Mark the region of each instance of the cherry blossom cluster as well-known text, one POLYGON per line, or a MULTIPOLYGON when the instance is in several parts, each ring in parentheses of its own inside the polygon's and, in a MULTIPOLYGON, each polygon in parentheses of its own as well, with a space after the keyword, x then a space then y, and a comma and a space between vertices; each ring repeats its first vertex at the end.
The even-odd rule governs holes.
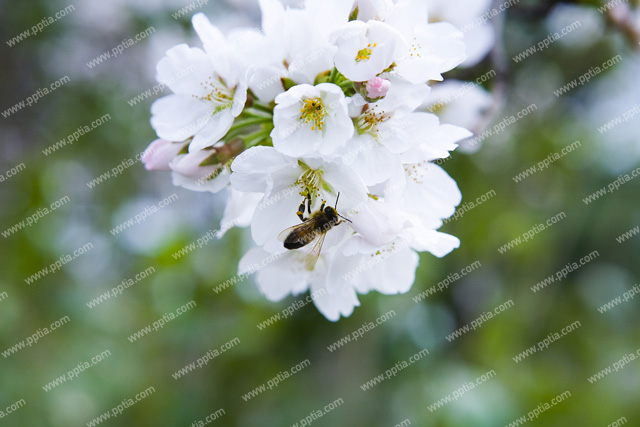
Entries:
POLYGON ((159 138, 150 145, 142 159, 149 170, 171 170, 174 184, 196 191, 217 192, 225 190, 228 196, 221 228, 248 226, 255 244, 240 261, 238 274, 254 273, 259 290, 272 302, 310 290, 316 308, 331 321, 350 315, 359 303, 357 295, 375 291, 388 295, 407 292, 413 285, 421 251, 442 257, 460 245, 456 237, 437 231, 462 200, 456 182, 434 162, 445 157, 472 133, 460 127, 440 122, 436 115, 418 110, 429 102, 430 82, 443 80, 442 74, 465 61, 463 34, 448 22, 429 23, 426 2, 419 0, 307 0, 302 8, 286 8, 277 0, 261 0, 262 29, 237 29, 225 35, 201 13, 191 19, 204 49, 180 44, 170 49, 157 65, 157 79, 174 93, 153 102, 151 123, 159 138), (286 249, 282 241, 288 230, 302 232, 301 223, 315 232, 295 249, 286 249))

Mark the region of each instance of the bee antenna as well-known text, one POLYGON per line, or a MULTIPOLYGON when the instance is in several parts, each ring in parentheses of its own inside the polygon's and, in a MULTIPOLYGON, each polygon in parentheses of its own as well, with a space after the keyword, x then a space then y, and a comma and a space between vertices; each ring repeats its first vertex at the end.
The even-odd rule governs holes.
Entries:
POLYGON ((338 215, 338 216, 351 223, 352 223, 352 221, 345 217, 339 214, 338 215))
POLYGON ((337 209, 337 206, 340 195, 340 192, 338 192, 335 205, 335 209, 337 209))

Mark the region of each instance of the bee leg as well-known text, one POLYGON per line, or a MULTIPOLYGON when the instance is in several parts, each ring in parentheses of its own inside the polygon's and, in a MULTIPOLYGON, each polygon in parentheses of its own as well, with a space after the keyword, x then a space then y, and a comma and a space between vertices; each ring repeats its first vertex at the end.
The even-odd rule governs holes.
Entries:
POLYGON ((305 222, 307 220, 304 217, 305 201, 307 200, 303 199, 303 201, 299 206, 297 213, 298 216, 302 222, 305 222))
POLYGON ((322 203, 320 207, 320 211, 323 211, 325 206, 326 202, 325 200, 322 200, 322 203))
MULTIPOLYGON (((310 192, 307 192, 307 207, 308 213, 310 216, 311 212, 311 196, 310 192)), ((302 211, 304 211, 304 207, 303 206, 302 211)))

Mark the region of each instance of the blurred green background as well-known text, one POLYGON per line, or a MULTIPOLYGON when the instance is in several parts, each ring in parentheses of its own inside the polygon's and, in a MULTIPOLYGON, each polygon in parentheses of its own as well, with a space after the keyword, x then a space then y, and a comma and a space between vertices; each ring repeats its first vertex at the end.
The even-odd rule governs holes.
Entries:
MULTIPOLYGON (((0 236, 0 351, 4 351, 66 315, 71 321, 30 346, 0 357, 0 411, 24 398, 25 405, 0 419, 0 426, 82 426, 151 386, 156 391, 101 425, 144 426, 189 426, 222 408, 225 413, 210 425, 239 426, 289 426, 341 397, 344 403, 311 424, 321 426, 503 426, 569 389, 571 397, 526 424, 545 426, 606 426, 623 417, 628 425, 640 425, 640 360, 591 384, 588 378, 640 348, 638 297, 601 314, 597 308, 639 284, 640 235, 619 244, 616 238, 640 224, 639 178, 587 205, 582 199, 639 166, 638 117, 603 133, 597 128, 632 108, 640 99, 640 61, 631 39, 592 3, 523 1, 490 22, 499 28, 496 50, 478 65, 449 73, 446 77, 470 81, 494 68, 499 76, 483 84, 503 108, 493 112, 486 129, 534 103, 538 109, 475 147, 475 153, 456 152, 443 166, 462 189, 463 205, 492 190, 497 195, 441 229, 461 238, 461 247, 442 260, 423 253, 412 291, 400 296, 363 295, 352 317, 329 323, 311 304, 263 330, 256 326, 305 296, 270 303, 260 295, 250 278, 217 293, 212 288, 235 276, 238 259, 252 244, 244 230, 232 229, 223 238, 178 259, 171 255, 219 225, 223 195, 196 193, 172 186, 169 174, 146 172, 139 162, 91 189, 87 183, 139 154, 155 136, 149 124, 151 97, 132 106, 128 101, 155 85, 155 65, 167 48, 183 41, 198 46, 188 14, 175 20, 172 14, 189 4, 186 0, 157 2, 80 0, 72 13, 11 47, 5 42, 70 4, 38 0, 27 2, 0 2, 2 110, 66 75, 71 81, 31 106, 0 118, 1 145, 0 174, 24 163, 24 170, 0 183, 0 228, 4 231, 67 195, 70 201, 26 228, 0 236), (581 28, 518 64, 510 58, 577 19, 581 28), (560 98, 552 92, 619 53, 623 61, 560 98), (600 257, 535 294, 530 287, 596 249, 600 257), (516 305, 451 343, 444 337, 509 299, 516 305), (150 26, 156 31, 115 58, 89 69, 86 63, 150 26), (567 219, 501 255, 498 248, 561 211, 567 219), (115 236, 109 230, 175 192, 179 200, 115 236), (418 304, 411 298, 478 260, 483 266, 418 304), (578 139, 582 147, 520 182, 512 178, 578 139), (431 354, 365 392, 360 386, 425 348, 431 354), (428 406, 492 369, 497 376, 433 412, 428 406), (93 309, 86 303, 152 266, 156 272, 93 309), (517 364, 513 357, 577 320, 582 326, 517 364), (43 150, 107 113, 112 120, 47 156, 43 150), (331 352, 327 347, 391 310, 397 314, 359 339, 331 352), (246 402, 242 396, 307 358, 310 366, 246 402), (28 285, 24 279, 89 242, 92 250, 28 285), (192 300, 197 306, 132 343, 127 337, 192 300), (107 349, 111 356, 47 392, 42 387, 107 349), (175 380, 172 374, 237 337, 240 342, 205 365, 175 380)), ((199 9, 224 30, 239 26, 258 27, 260 16, 256 0, 213 0, 199 9)))

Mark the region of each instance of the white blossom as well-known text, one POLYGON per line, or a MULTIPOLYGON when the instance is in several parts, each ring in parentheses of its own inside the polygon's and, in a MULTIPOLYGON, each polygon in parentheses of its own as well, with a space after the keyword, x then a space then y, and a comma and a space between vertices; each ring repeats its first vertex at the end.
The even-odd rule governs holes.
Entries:
POLYGON ((406 49, 404 40, 400 33, 387 24, 379 21, 372 20, 367 22, 357 21, 351 21, 331 36, 338 49, 335 55, 335 67, 348 79, 359 82, 366 81, 373 78, 392 65, 395 59, 401 56, 406 49))
POLYGON ((193 25, 204 49, 181 44, 171 48, 157 66, 157 80, 166 83, 173 93, 153 103, 151 123, 160 139, 151 144, 142 160, 149 170, 170 170, 175 185, 202 192, 226 192, 227 199, 218 237, 234 226, 249 227, 254 246, 239 261, 239 274, 254 273, 258 288, 271 302, 309 291, 316 308, 331 322, 348 315, 360 304, 358 295, 374 291, 386 295, 409 292, 414 282, 420 251, 442 258, 461 244, 456 237, 437 231, 460 203, 462 196, 454 179, 433 162, 448 157, 470 133, 465 129, 425 111, 442 101, 441 86, 432 97, 429 81, 442 80, 444 74, 465 60, 463 34, 447 22, 428 23, 427 1, 419 0, 306 0, 298 7, 286 7, 278 0, 259 0, 262 13, 262 30, 243 28, 224 34, 199 13, 193 17, 193 25))
POLYGON ((275 99, 276 105, 274 112, 274 129, 271 135, 274 147, 283 154, 295 157, 301 157, 313 155, 328 157, 332 155, 350 139, 354 131, 353 124, 348 115, 346 98, 342 90, 334 84, 325 83, 315 86, 304 84, 295 86, 275 99))
POLYGON ((212 145, 221 139, 232 125, 234 118, 242 112, 246 99, 246 71, 240 61, 226 45, 226 39, 209 22, 202 14, 196 14, 192 20, 205 46, 219 45, 220 51, 206 53, 198 48, 191 48, 183 43, 171 48, 157 66, 158 80, 166 84, 174 93, 159 99, 153 103, 151 123, 159 137, 172 141, 181 141, 193 137, 189 150, 198 150, 212 145), (172 76, 179 75, 185 68, 194 70, 188 77, 176 80, 172 76))

